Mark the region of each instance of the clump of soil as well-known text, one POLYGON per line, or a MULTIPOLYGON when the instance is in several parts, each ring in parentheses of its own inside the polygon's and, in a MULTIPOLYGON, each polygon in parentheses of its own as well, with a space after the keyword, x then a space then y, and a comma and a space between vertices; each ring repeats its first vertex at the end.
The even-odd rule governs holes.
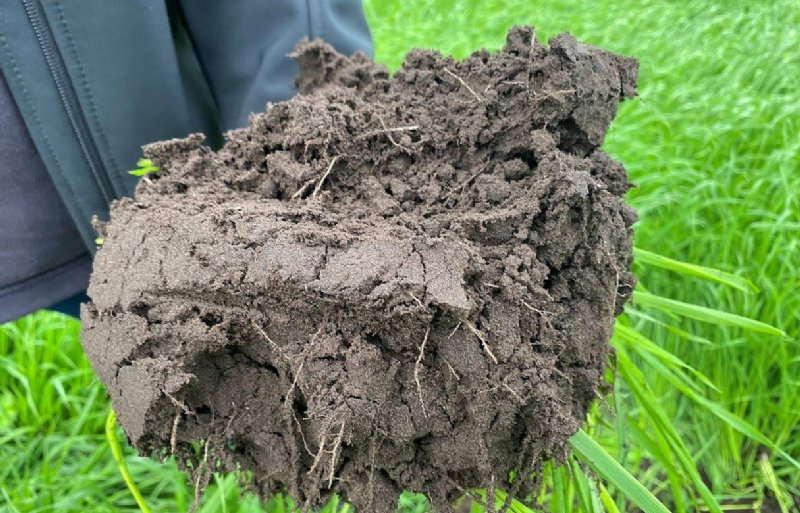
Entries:
POLYGON ((228 133, 226 145, 216 153, 203 145, 201 136, 149 145, 144 151, 162 170, 139 185, 135 198, 116 202, 95 265, 88 305, 83 309, 83 344, 96 372, 108 388, 121 424, 134 446, 148 452, 175 451, 201 469, 251 469, 256 487, 263 495, 284 490, 310 507, 338 491, 363 511, 392 512, 401 489, 425 492, 440 511, 467 488, 495 484, 519 492, 544 459, 565 456, 565 442, 578 428, 603 381, 613 320, 632 291, 630 228, 636 216, 620 199, 629 187, 624 168, 599 149, 620 100, 634 95, 637 62, 559 35, 545 47, 534 40, 532 28, 514 28, 501 52, 479 51, 461 62, 432 51, 412 51, 394 77, 364 56, 342 57, 321 41, 298 46, 300 96, 252 117, 249 127, 228 133), (505 485, 510 469, 521 469, 513 486, 505 485))

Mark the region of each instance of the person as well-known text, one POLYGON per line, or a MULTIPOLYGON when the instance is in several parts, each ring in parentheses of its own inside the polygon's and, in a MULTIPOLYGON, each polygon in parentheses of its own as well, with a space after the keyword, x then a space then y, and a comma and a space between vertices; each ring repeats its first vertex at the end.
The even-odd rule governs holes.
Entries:
POLYGON ((372 41, 360 0, 147 0, 139 2, 11 0, 0 5, 0 324, 45 307, 77 316, 80 302, 84 302, 96 237, 91 218, 107 219, 110 201, 132 194, 137 178, 129 175, 146 143, 203 132, 212 147, 221 145, 221 132, 246 125, 249 114, 265 110, 267 102, 286 100, 294 94, 293 82, 297 66, 287 55, 302 38, 326 40, 342 53, 351 54, 359 50, 372 55, 372 41))

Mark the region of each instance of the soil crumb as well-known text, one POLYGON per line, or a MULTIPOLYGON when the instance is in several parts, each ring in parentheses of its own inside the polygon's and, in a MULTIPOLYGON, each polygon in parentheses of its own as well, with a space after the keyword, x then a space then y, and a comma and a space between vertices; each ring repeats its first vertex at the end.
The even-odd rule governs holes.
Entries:
POLYGON ((92 301, 82 309, 83 344, 97 374, 107 386, 121 425, 134 446, 148 454, 176 453, 181 464, 190 459, 200 486, 210 471, 240 469, 253 472, 253 486, 263 496, 284 490, 309 509, 320 506, 333 492, 341 494, 361 512, 392 512, 402 489, 427 493, 437 511, 448 511, 453 500, 476 486, 502 487, 518 497, 534 485, 529 479, 547 458, 564 458, 567 439, 578 429, 604 380, 613 321, 632 291, 631 226, 637 216, 621 199, 630 186, 623 166, 599 149, 619 102, 634 95, 637 62, 579 42, 566 33, 541 46, 528 26, 510 31, 505 48, 495 53, 482 50, 459 62, 434 51, 413 50, 393 77, 362 54, 344 58, 322 41, 300 43, 293 56, 300 62, 299 96, 251 117, 249 127, 228 133, 225 146, 214 153, 200 135, 149 145, 144 152, 162 171, 141 181, 134 198, 115 202, 96 261, 89 291, 92 301), (507 481, 511 469, 521 470, 512 484, 507 481))

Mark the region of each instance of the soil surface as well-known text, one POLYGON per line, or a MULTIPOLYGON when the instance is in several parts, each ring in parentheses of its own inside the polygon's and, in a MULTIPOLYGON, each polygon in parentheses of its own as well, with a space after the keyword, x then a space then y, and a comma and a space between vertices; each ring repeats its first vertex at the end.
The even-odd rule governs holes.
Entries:
POLYGON ((249 127, 228 133, 226 145, 216 153, 203 145, 201 136, 149 145, 144 151, 162 170, 141 182, 134 198, 115 203, 89 289, 92 302, 83 309, 83 345, 97 373, 108 388, 125 433, 136 447, 148 453, 177 453, 181 462, 190 459, 201 486, 210 470, 252 470, 256 489, 264 495, 283 490, 314 508, 337 491, 363 512, 393 512, 401 489, 426 492, 439 512, 470 487, 497 485, 518 494, 533 485, 526 478, 507 484, 509 470, 535 471, 546 458, 564 458, 568 439, 579 427, 604 380, 612 323, 632 291, 631 226, 637 216, 621 199, 630 186, 623 167, 599 149, 620 100, 634 95, 637 62, 559 35, 545 47, 534 40, 532 28, 514 28, 501 52, 479 51, 461 62, 432 51, 413 50, 394 76, 362 55, 344 58, 322 42, 302 43, 297 50, 300 96, 252 117, 249 127))

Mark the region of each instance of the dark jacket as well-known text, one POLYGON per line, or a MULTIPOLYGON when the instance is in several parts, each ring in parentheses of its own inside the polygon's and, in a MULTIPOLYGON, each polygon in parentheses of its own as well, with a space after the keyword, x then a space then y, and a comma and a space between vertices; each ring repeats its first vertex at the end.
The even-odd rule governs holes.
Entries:
MULTIPOLYGON (((131 195, 137 179, 126 172, 134 167, 144 144, 198 132, 207 134, 212 144, 219 144, 221 131, 245 125, 249 113, 263 111, 267 102, 285 100, 294 94, 293 81, 297 66, 285 56, 301 38, 323 38, 348 55, 359 49, 371 55, 372 47, 360 0, 148 0, 126 1, 92 0, 7 0, 0 3, 0 70, 32 142, 55 191, 90 253, 95 247, 91 218, 96 214, 103 220, 113 199, 131 195)), ((16 273, 0 270, 0 304, 0 323, 25 300, 26 279, 53 271, 43 268, 16 273), (17 296, 15 308, 3 299, 12 288, 17 296)), ((32 300, 29 293, 27 311, 47 305, 32 300)), ((14 123, 7 122, 0 137, 8 139, 14 123)), ((0 169, 0 179, 8 184, 8 175, 18 170, 0 169)), ((48 295, 47 301, 62 300, 66 291, 48 295)), ((15 242, 3 239, 0 229, 0 249, 15 242)))

